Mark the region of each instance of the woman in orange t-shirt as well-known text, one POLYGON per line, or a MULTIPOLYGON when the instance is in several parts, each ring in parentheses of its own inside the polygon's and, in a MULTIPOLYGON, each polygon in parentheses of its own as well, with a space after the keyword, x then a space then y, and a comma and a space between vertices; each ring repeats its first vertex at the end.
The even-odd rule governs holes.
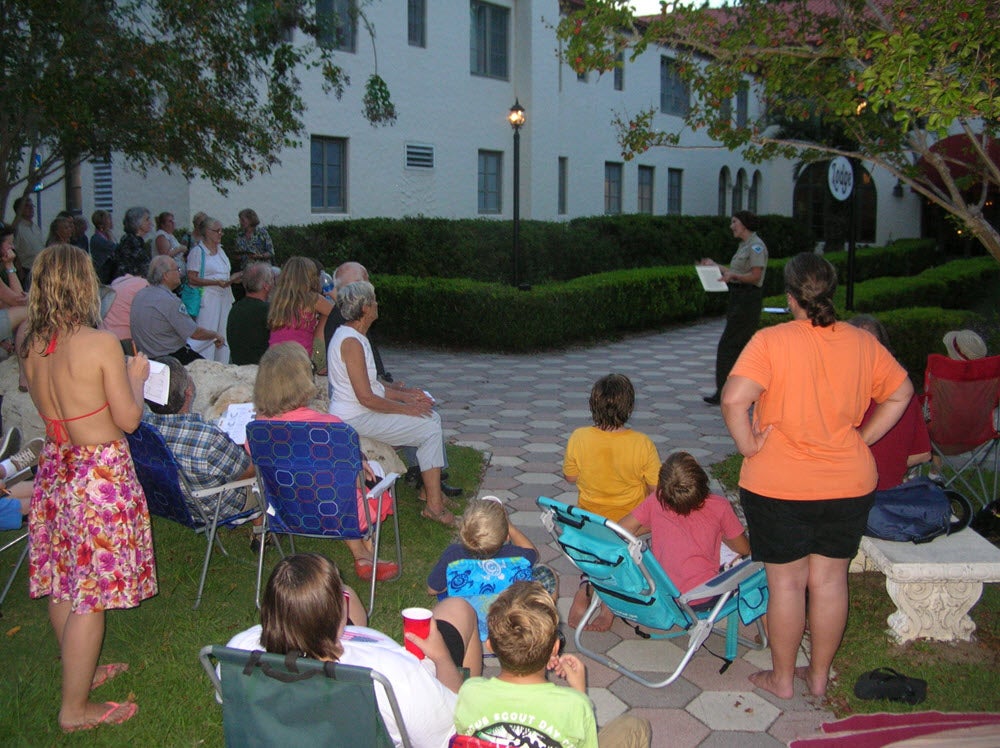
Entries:
POLYGON ((837 271, 819 255, 803 253, 789 260, 784 273, 787 297, 794 321, 759 331, 740 355, 721 394, 723 416, 744 461, 740 477, 741 501, 746 515, 753 558, 765 563, 770 593, 768 613, 773 669, 751 675, 753 684, 783 698, 792 698, 794 676, 804 677, 813 695, 825 695, 830 668, 846 625, 848 605, 847 569, 857 550, 874 497, 877 475, 869 447, 890 429, 904 412, 913 390, 905 371, 873 336, 837 320, 833 305, 837 271), (808 614, 812 650, 808 667, 796 670, 795 662, 808 614), (870 401, 878 403, 870 419, 861 425, 870 401))

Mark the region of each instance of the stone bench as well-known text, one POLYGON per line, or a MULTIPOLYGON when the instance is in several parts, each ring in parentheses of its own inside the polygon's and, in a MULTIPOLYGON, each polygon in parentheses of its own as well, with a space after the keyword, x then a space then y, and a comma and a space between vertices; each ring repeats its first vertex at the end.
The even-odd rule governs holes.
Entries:
POLYGON ((886 575, 886 589, 898 609, 888 617, 889 633, 900 643, 922 638, 943 641, 970 640, 976 627, 968 613, 980 598, 984 583, 1000 582, 1000 550, 971 529, 966 529, 950 536, 942 536, 928 543, 893 542, 864 537, 861 543, 861 553, 852 565, 851 570, 877 570, 886 575))

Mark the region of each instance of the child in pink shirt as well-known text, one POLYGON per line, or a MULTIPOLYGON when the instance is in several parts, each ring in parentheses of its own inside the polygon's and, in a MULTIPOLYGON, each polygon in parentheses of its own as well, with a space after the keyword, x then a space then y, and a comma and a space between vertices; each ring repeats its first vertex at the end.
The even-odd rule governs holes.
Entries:
POLYGON ((693 456, 685 452, 675 452, 666 459, 659 472, 657 487, 641 504, 619 522, 620 526, 636 535, 652 532, 652 553, 682 594, 707 581, 719 573, 721 543, 725 543, 732 551, 740 555, 750 554, 750 547, 744 529, 726 498, 708 492, 708 476, 693 456))

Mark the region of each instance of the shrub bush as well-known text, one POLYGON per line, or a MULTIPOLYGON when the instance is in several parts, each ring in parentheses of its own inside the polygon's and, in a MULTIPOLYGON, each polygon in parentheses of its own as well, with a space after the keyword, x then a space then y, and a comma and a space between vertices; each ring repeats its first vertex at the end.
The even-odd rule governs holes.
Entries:
MULTIPOLYGON (((268 227, 276 248, 279 263, 296 253, 317 258, 329 269, 349 259, 360 261, 374 274, 466 279, 509 284, 512 278, 512 225, 510 221, 413 217, 401 219, 378 218, 323 222, 304 226, 268 227)), ((736 247, 727 217, 624 215, 579 218, 566 222, 521 221, 520 233, 521 251, 521 279, 536 284, 580 277, 614 270, 671 265, 688 265, 707 255, 726 263, 736 247)), ((785 257, 813 248, 805 226, 785 216, 761 216, 761 233, 773 258, 785 257)), ((234 235, 230 230, 225 239, 231 247, 234 235)))

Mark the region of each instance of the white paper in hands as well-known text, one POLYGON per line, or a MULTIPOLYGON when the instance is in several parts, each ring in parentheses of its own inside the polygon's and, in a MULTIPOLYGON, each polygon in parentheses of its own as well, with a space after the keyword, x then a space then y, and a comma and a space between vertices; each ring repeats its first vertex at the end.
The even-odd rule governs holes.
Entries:
POLYGON ((246 443, 246 425, 255 418, 255 409, 253 403, 237 403, 229 405, 225 413, 218 419, 217 424, 220 429, 229 436, 231 440, 237 444, 242 445, 246 443))
POLYGON ((695 268, 704 290, 708 292, 719 292, 728 291, 728 287, 726 283, 721 280, 721 271, 717 265, 695 265, 695 268))
POLYGON ((151 360, 149 362, 149 374, 144 384, 143 393, 143 398, 159 405, 165 405, 169 396, 169 386, 170 382, 169 369, 166 365, 160 362, 151 360))

